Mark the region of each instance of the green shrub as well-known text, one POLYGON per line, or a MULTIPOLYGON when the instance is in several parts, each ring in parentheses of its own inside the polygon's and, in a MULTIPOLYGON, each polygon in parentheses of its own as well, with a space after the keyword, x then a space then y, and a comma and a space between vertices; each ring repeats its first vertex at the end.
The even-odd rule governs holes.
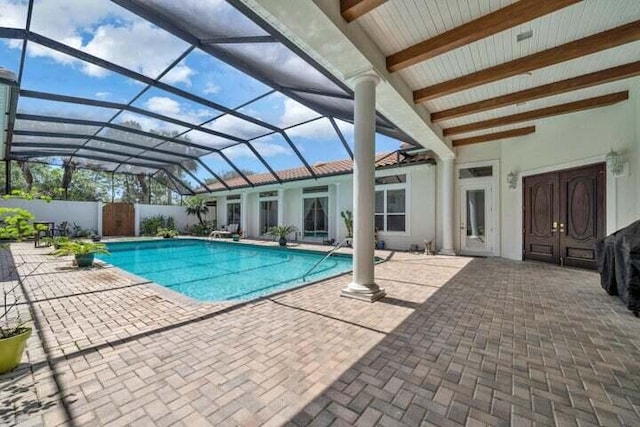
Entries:
POLYGON ((170 216, 156 215, 157 216, 146 217, 141 220, 140 229, 140 233, 144 236, 156 236, 160 228, 175 229, 175 222, 174 218, 170 216))
POLYGON ((205 221, 204 224, 195 224, 190 227, 189 231, 192 235, 199 236, 208 236, 212 231, 216 230, 216 223, 215 219, 210 221, 205 221))
POLYGON ((35 218, 33 214, 26 210, 21 208, 14 208, 0 207, 0 222, 3 226, 0 226, 0 239, 13 240, 20 240, 33 237, 36 233, 36 229, 32 223, 35 218))
POLYGON ((177 236, 178 235, 178 231, 168 228, 159 228, 156 235, 157 237, 172 238, 177 236))

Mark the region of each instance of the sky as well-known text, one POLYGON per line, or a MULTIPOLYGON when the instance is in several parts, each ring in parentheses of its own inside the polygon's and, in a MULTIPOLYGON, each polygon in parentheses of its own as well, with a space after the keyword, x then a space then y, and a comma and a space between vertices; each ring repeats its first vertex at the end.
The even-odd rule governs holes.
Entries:
MULTIPOLYGON (((166 84, 230 108, 242 107, 239 112, 277 127, 290 128, 285 132, 310 164, 348 158, 348 154, 329 121, 316 112, 199 49, 190 50, 187 43, 109 1, 101 0, 35 0, 31 30, 56 41, 119 65, 166 84), (161 74, 187 52, 186 56, 167 73, 161 74), (291 127, 311 119, 319 119, 299 126, 291 127), (260 96, 258 101, 243 105, 260 96)), ((227 114, 157 88, 145 90, 146 84, 29 41, 21 89, 40 91, 127 104, 140 108, 244 139, 252 139, 251 144, 276 171, 303 165, 282 136, 264 127, 227 114)), ((20 97, 18 112, 69 118, 79 118, 101 121, 112 119, 113 123, 135 121, 145 130, 176 132, 194 143, 220 149, 240 168, 258 173, 268 171, 246 145, 230 146, 234 141, 130 112, 20 97)), ((216 36, 215 31, 223 31, 232 35, 241 31, 253 35, 262 35, 261 30, 221 0, 206 2, 186 0, 189 4, 193 28, 203 38, 216 36)), ((295 79, 297 70, 308 69, 300 58, 284 51, 280 43, 263 43, 241 48, 261 50, 258 60, 277 58, 290 79, 295 79)), ((28 1, 24 0, 0 0, 0 27, 25 28, 28 1)), ((23 40, 1 39, 0 44, 0 66, 18 73, 23 40)), ((215 172, 221 174, 231 170, 231 166, 216 153, 203 157, 204 162, 215 172)), ((387 152, 398 149, 400 142, 382 135, 376 135, 376 152, 387 152)), ((353 125, 337 120, 338 125, 349 145, 353 146, 353 125)), ((66 132, 82 134, 96 132, 99 128, 68 126, 66 132)), ((201 180, 212 176, 201 167, 194 175, 201 180)), ((81 144, 86 140, 70 138, 69 143, 81 144)), ((29 123, 18 123, 16 127, 28 128, 29 123)), ((198 184, 190 177, 190 184, 195 188, 198 184)), ((311 78, 321 78, 306 70, 311 78)), ((98 134, 104 136, 107 129, 98 134)))

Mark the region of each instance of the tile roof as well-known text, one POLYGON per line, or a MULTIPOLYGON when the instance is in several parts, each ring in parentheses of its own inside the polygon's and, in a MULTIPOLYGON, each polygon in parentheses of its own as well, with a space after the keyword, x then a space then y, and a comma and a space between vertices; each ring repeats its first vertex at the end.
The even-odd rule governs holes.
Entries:
MULTIPOLYGON (((430 151, 417 154, 409 154, 402 151, 392 151, 394 152, 381 153, 376 155, 376 169, 409 165, 414 164, 435 163, 435 155, 430 151)), ((348 174, 352 173, 353 167, 353 159, 344 159, 335 161, 321 162, 311 165, 311 168, 317 177, 321 177, 348 174)), ((314 179, 305 166, 275 172, 282 181, 290 181, 308 179, 314 179)), ((271 173, 260 173, 256 174, 247 175, 247 179, 255 186, 277 183, 277 181, 271 173)), ((224 180, 230 188, 238 188, 247 187, 248 185, 244 179, 240 176, 224 180)), ((211 192, 227 190, 220 181, 207 185, 207 189, 211 192)))

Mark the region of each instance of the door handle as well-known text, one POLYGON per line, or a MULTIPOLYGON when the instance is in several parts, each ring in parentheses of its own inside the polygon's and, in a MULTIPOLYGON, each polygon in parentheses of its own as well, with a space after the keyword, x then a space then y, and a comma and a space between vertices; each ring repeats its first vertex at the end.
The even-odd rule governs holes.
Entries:
POLYGON ((555 232, 556 232, 558 227, 558 224, 555 220, 552 225, 552 230, 550 231, 555 232))
POLYGON ((462 230, 466 228, 464 225, 461 225, 460 228, 462 230))
POLYGON ((565 232, 564 228, 564 224, 562 223, 560 223, 560 233, 564 233, 565 232))

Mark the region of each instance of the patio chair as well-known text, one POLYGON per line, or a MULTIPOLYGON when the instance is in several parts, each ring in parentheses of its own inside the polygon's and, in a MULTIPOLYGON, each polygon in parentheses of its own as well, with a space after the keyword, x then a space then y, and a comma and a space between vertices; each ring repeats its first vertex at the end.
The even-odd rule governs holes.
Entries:
POLYGON ((68 236, 69 232, 68 222, 67 221, 63 221, 57 226, 59 227, 54 227, 52 233, 53 236, 68 236))
POLYGON ((210 238, 227 238, 232 237, 232 235, 237 233, 239 228, 239 224, 229 224, 226 228, 222 225, 221 229, 212 231, 209 235, 210 238))

